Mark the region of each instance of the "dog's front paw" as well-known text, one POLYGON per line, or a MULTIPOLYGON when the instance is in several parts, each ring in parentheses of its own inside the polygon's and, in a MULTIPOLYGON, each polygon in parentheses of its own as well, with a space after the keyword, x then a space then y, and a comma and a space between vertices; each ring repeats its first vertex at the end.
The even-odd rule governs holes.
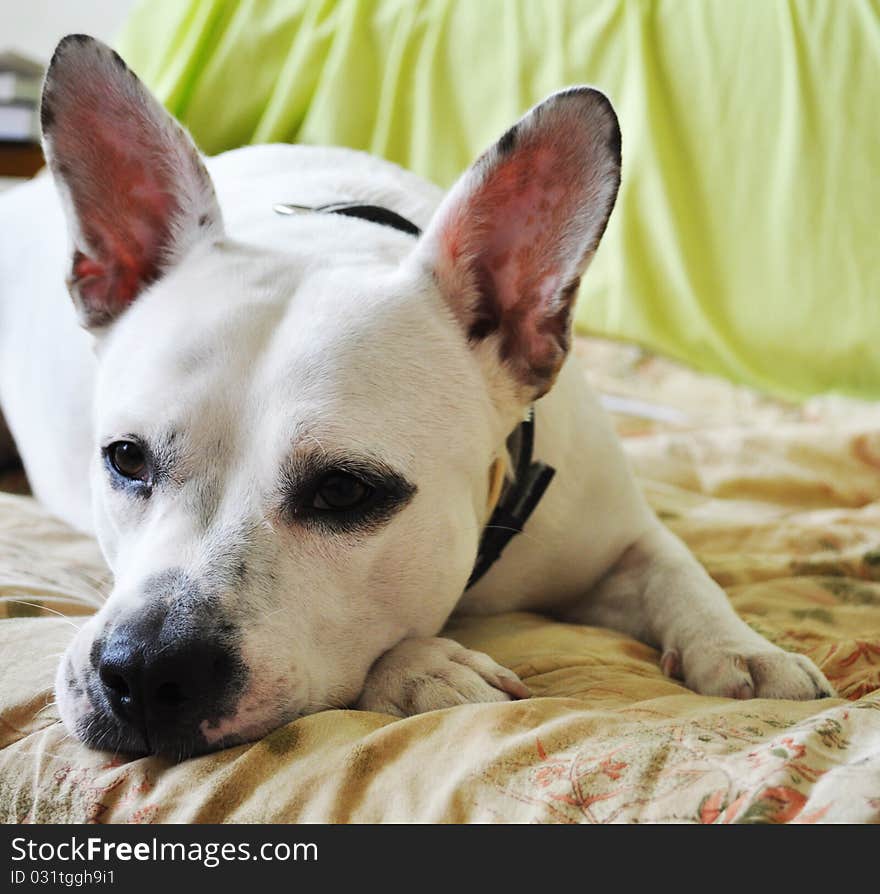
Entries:
POLYGON ((451 640, 443 638, 413 638, 404 640, 380 658, 371 669, 356 707, 360 709, 390 714, 403 717, 467 703, 497 702, 529 697, 529 691, 516 675, 483 653, 470 650, 451 640))
POLYGON ((675 649, 666 650, 661 660, 661 666, 666 676, 682 678, 686 685, 700 694, 742 699, 757 698, 812 700, 836 695, 832 686, 812 661, 803 655, 788 652, 764 642, 759 646, 722 646, 709 643, 692 647, 681 652, 675 649))

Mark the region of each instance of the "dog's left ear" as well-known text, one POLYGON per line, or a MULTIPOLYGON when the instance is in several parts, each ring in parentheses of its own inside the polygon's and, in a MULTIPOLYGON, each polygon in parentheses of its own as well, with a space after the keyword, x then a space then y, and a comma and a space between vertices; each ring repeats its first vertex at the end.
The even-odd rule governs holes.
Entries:
POLYGON ((222 220, 211 180, 190 137, 154 98, 114 51, 99 41, 84 35, 70 35, 59 42, 45 77, 41 108, 44 151, 64 206, 74 250, 67 282, 82 324, 94 330, 112 321, 148 286, 186 253, 197 240, 222 234, 222 220))
POLYGON ((613 206, 620 181, 620 133, 616 116, 608 98, 594 89, 579 86, 553 95, 530 111, 467 171, 442 203, 422 239, 416 257, 432 273, 472 344, 490 344, 514 378, 519 396, 525 401, 537 399, 551 387, 569 349, 572 308, 580 279, 598 245, 613 206))

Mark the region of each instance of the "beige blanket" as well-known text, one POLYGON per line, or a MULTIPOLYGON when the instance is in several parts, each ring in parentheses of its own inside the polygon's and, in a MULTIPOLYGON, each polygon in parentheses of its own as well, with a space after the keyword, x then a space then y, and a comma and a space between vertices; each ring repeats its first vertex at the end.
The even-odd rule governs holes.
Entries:
POLYGON ((625 419, 619 422, 635 470, 660 516, 687 541, 750 624, 777 643, 812 656, 837 688, 842 698, 815 702, 732 701, 696 695, 661 675, 655 650, 614 632, 555 623, 529 613, 451 622, 447 634, 515 669, 536 695, 526 702, 459 707, 402 720, 355 711, 330 711, 298 720, 255 743, 174 765, 156 758, 133 759, 87 750, 64 733, 51 700, 55 663, 78 620, 106 590, 106 573, 95 545, 50 518, 29 497, 0 494, 0 769, 0 818, 7 822, 288 822, 292 821, 753 822, 879 821, 880 811, 880 410, 830 399, 794 409, 620 346, 588 341, 579 346, 597 383, 606 391, 677 406, 689 419, 662 425, 625 419))

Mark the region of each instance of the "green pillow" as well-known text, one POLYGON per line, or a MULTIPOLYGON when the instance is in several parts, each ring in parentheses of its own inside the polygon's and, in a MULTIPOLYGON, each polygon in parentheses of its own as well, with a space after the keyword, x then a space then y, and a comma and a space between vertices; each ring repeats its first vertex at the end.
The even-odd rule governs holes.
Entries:
POLYGON ((530 105, 560 86, 588 82, 605 89, 617 106, 623 133, 623 181, 616 211, 581 293, 576 320, 580 329, 633 340, 729 378, 795 399, 830 390, 868 398, 880 398, 880 254, 877 243, 880 196, 880 4, 871 0, 736 0, 252 0, 151 0, 135 10, 117 47, 208 154, 249 143, 279 141, 349 145, 389 158, 445 186, 530 105))

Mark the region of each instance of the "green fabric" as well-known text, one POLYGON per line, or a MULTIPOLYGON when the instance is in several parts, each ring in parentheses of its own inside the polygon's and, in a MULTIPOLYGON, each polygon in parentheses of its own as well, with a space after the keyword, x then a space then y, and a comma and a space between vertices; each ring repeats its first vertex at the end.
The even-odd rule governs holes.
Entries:
POLYGON ((580 328, 635 340, 713 372, 793 398, 829 390, 880 398, 880 254, 877 249, 877 210, 880 206, 880 6, 877 0, 480 0, 193 0, 150 0, 134 13, 118 45, 122 53, 210 154, 249 142, 286 141, 354 146, 386 157, 445 185, 532 103, 563 85, 589 81, 611 94, 620 115, 624 141, 624 177, 617 209, 581 294, 577 318, 580 328))

